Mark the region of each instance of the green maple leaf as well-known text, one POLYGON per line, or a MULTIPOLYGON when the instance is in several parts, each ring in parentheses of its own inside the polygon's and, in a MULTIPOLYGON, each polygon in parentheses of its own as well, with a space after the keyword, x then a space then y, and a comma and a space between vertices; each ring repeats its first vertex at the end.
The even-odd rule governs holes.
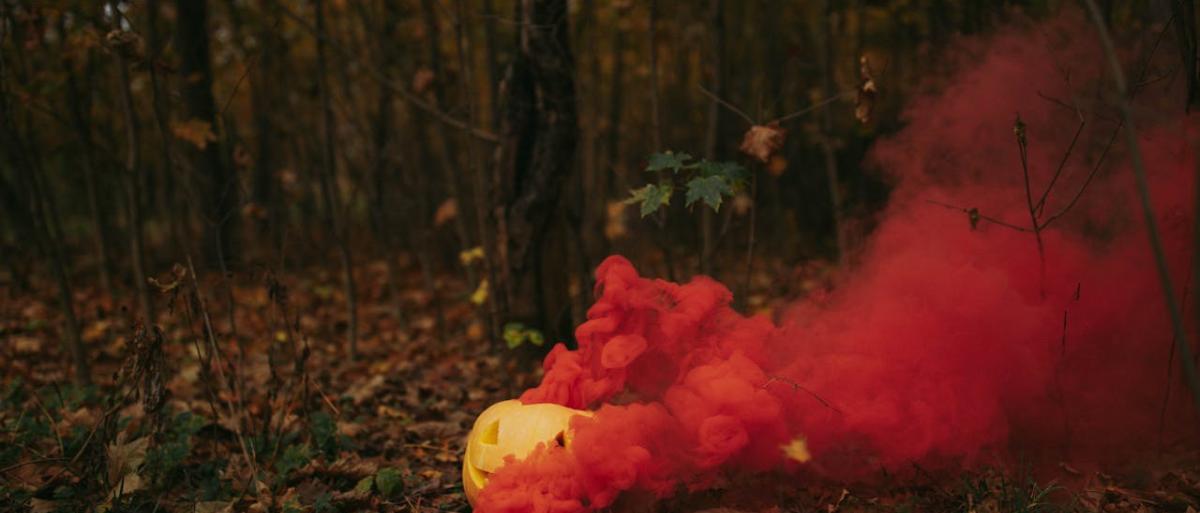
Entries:
POLYGON ((685 162, 693 158, 688 153, 675 153, 669 151, 650 155, 645 171, 654 172, 668 169, 677 172, 681 169, 687 166, 685 162))
POLYGON ((715 162, 704 160, 697 164, 697 170, 702 177, 722 177, 728 180, 731 184, 739 182, 745 178, 745 170, 740 164, 731 161, 721 162, 715 162))
POLYGON ((670 198, 673 192, 673 187, 669 184, 649 184, 641 188, 630 191, 632 196, 624 201, 628 204, 636 204, 640 203, 640 211, 641 217, 645 217, 653 213, 662 207, 670 205, 670 198))
POLYGON ((702 200, 715 211, 719 210, 721 204, 723 200, 723 196, 731 196, 733 192, 727 178, 715 175, 694 178, 687 183, 686 201, 685 205, 690 206, 698 200, 702 200))

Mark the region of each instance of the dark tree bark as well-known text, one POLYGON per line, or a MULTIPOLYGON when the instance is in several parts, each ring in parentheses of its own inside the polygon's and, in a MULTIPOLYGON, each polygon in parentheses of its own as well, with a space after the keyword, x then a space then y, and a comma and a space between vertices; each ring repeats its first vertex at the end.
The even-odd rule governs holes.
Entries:
MULTIPOLYGON (((201 189, 205 207, 205 246, 209 264, 215 266, 236 262, 238 253, 236 242, 239 197, 236 177, 233 172, 222 160, 219 136, 217 141, 211 141, 201 150, 192 145, 184 145, 184 156, 202 185, 201 189)), ((201 121, 209 124, 214 133, 218 130, 216 106, 212 88, 213 80, 210 58, 207 0, 175 0, 177 19, 175 49, 180 58, 179 68, 182 84, 184 119, 201 121)))
MULTIPOLYGON (((835 239, 837 259, 842 262, 846 256, 845 237, 842 219, 842 205, 837 157, 834 141, 832 108, 823 108, 821 112, 821 123, 822 131, 819 143, 824 162, 826 178, 828 185, 832 222, 832 229, 835 239)), ((835 18, 835 3, 831 0, 826 0, 821 15, 817 20, 817 46, 820 50, 820 60, 822 71, 822 89, 825 98, 833 97, 837 92, 834 80, 834 45, 833 38, 835 18)))
MULTIPOLYGON (((436 147, 444 183, 449 196, 456 202, 458 213, 452 221, 460 244, 460 248, 464 250, 474 247, 476 243, 471 235, 468 223, 469 215, 467 198, 462 189, 459 174, 460 165, 455 158, 457 153, 449 132, 445 124, 436 122, 427 116, 423 116, 433 125, 433 141, 436 147)), ((434 108, 441 109, 446 106, 446 77, 440 45, 442 36, 436 13, 434 0, 421 0, 421 10, 428 42, 429 62, 433 76, 431 87, 434 108)), ((473 266, 468 265, 464 270, 468 281, 473 285, 477 280, 473 266)))
POLYGON ((531 321, 546 327, 549 314, 548 305, 566 305, 565 290, 544 291, 541 287, 546 270, 540 264, 554 266, 552 272, 563 272, 562 260, 547 259, 544 253, 548 226, 556 211, 563 183, 574 168, 573 161, 578 134, 574 77, 574 62, 570 49, 566 0, 523 0, 517 3, 517 17, 520 21, 516 56, 508 69, 502 89, 505 93, 501 130, 501 145, 497 152, 493 175, 496 192, 493 205, 496 224, 496 295, 501 319, 531 321), (561 295, 552 300, 546 296, 547 292, 561 295))
POLYGON ((330 234, 335 240, 343 271, 343 284, 347 310, 347 332, 349 356, 353 359, 357 358, 358 327, 357 322, 357 291, 348 239, 349 235, 341 218, 341 209, 336 188, 336 159, 334 141, 334 115, 330 90, 327 76, 325 19, 322 0, 315 0, 317 42, 317 75, 322 114, 322 168, 319 174, 321 191, 326 211, 326 218, 330 234))
MULTIPOLYGON (((17 181, 28 199, 29 214, 21 216, 29 219, 33 225, 34 239, 48 262, 55 279, 63 320, 61 343, 75 365, 74 380, 80 384, 89 384, 91 380, 89 361, 80 334, 80 326, 75 311, 69 265, 65 254, 63 233, 53 194, 45 180, 45 172, 39 150, 39 142, 28 112, 19 120, 12 100, 11 81, 24 81, 29 71, 23 67, 24 60, 20 50, 23 45, 16 43, 18 63, 14 67, 0 52, 0 136, 8 162, 16 171, 17 181)), ((6 9, 0 12, 11 27, 13 23, 6 9)), ((10 34, 14 38, 20 34, 10 34)))
POLYGON ((1178 49, 1180 53, 1183 74, 1185 77, 1187 94, 1186 99, 1185 110, 1189 112, 1194 108, 1200 105, 1200 69, 1197 65, 1198 53, 1197 26, 1194 0, 1171 0, 1171 6, 1178 49))
MULTIPOLYGON (((144 322, 154 323, 153 307, 150 299, 144 259, 143 218, 143 186, 145 179, 141 156, 141 133, 131 88, 129 57, 127 53, 133 50, 123 45, 116 49, 117 85, 126 136, 125 175, 123 180, 131 265, 135 291, 137 292, 139 312, 144 322)), ((111 5, 114 12, 119 8, 114 1, 111 5)))
MULTIPOLYGON (((711 35, 711 52, 709 58, 712 74, 710 85, 713 96, 707 106, 708 125, 705 133, 704 154, 707 159, 714 160, 718 159, 718 148, 724 120, 724 112, 716 98, 723 98, 726 90, 724 76, 725 32, 722 0, 711 0, 710 5, 709 19, 711 35)), ((701 240, 700 263, 700 273, 707 275, 712 275, 712 257, 715 245, 713 223, 714 215, 710 209, 700 208, 700 236, 701 240)))
POLYGON ((80 161, 83 173, 89 211, 91 215, 90 224, 92 241, 98 262, 98 275, 101 286, 110 298, 116 298, 112 274, 113 265, 108 238, 108 213, 103 207, 107 204, 101 201, 100 184, 93 143, 90 111, 93 67, 89 54, 88 62, 84 63, 84 83, 81 88, 75 69, 75 63, 69 61, 63 62, 67 72, 67 86, 66 93, 71 122, 80 146, 81 154, 80 161))

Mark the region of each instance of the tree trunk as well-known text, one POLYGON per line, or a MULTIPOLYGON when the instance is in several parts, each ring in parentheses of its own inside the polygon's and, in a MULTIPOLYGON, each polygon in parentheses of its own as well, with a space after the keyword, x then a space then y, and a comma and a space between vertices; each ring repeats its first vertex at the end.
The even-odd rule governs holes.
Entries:
POLYGON ((90 218, 91 236, 98 263, 98 275, 101 286, 110 299, 115 299, 115 291, 111 273, 114 266, 112 262, 108 239, 107 214, 102 207, 99 188, 97 169, 90 122, 90 96, 92 88, 92 63, 89 55, 85 73, 85 86, 80 89, 73 62, 66 62, 67 76, 67 101, 70 112, 71 123, 76 133, 82 155, 80 161, 82 166, 90 218))
POLYGON ((1171 0, 1171 6, 1178 49, 1179 49, 1187 93, 1186 98, 1185 111, 1189 112, 1194 108, 1200 105, 1200 69, 1197 65, 1198 52, 1197 29, 1195 5, 1193 0, 1171 0))
MULTIPOLYGON (((138 298, 139 314, 144 322, 153 324, 154 320, 153 308, 150 298, 144 261, 143 218, 143 207, 142 186, 144 179, 141 161, 140 129, 132 95, 128 59, 125 53, 125 48, 120 48, 116 51, 118 72, 118 88, 124 120, 127 150, 125 162, 125 198, 129 234, 130 256, 135 290, 138 298)), ((111 6, 114 11, 119 7, 114 1, 111 6)))
MULTIPOLYGON (((200 189, 205 196, 201 204, 205 205, 205 245, 208 263, 215 267, 223 261, 231 263, 238 260, 236 241, 239 197, 236 176, 221 158, 220 138, 216 137, 201 149, 193 145, 185 145, 184 157, 191 165, 195 175, 203 185, 200 189)), ((184 116, 187 121, 207 123, 213 134, 218 134, 217 113, 212 86, 213 82, 208 31, 208 0, 175 0, 176 14, 176 52, 180 57, 180 74, 183 82, 182 93, 184 116)))
MULTIPOLYGON (((458 214, 452 219, 462 250, 471 249, 475 244, 470 233, 468 222, 468 203, 459 181, 458 172, 459 166, 455 160, 456 151, 450 141, 449 131, 443 123, 434 121, 427 116, 423 116, 434 125, 433 134, 434 142, 437 146, 439 160, 445 185, 449 195, 457 204, 458 214)), ((430 54, 429 59, 433 74, 432 89, 434 107, 440 109, 446 105, 445 92, 445 71, 442 63, 443 59, 439 48, 441 37, 433 0, 421 0, 421 5, 430 54)), ((468 281, 473 287, 477 280, 474 268, 468 264, 464 270, 468 281)))
MULTIPOLYGON (((839 263, 843 263, 846 256, 845 238, 842 215, 839 173, 834 141, 832 108, 822 108, 821 113, 822 133, 820 137, 820 148, 823 156, 826 178, 828 183, 832 225, 836 246, 836 254, 839 263)), ((818 29, 816 33, 822 68, 822 86, 824 97, 829 98, 837 94, 834 78, 834 55, 833 28, 835 7, 832 0, 825 0, 823 14, 817 20, 818 29)))
MULTIPOLYGON (((704 156, 712 161, 718 159, 718 147, 723 125, 723 111, 716 98, 723 98, 725 93, 724 66, 725 40, 725 32, 722 0, 711 0, 710 7, 711 53, 709 59, 712 72, 710 87, 714 97, 710 99, 707 107, 708 125, 705 133, 704 156)), ((712 261, 714 249, 713 212, 707 208, 700 208, 701 221, 700 226, 701 247, 700 258, 700 274, 712 275, 712 261)))
POLYGON ((341 219, 340 204, 336 190, 336 160, 334 142, 334 115, 328 82, 326 56, 326 34, 322 0, 315 0, 317 42, 317 76, 322 112, 322 169, 320 173, 320 186, 326 209, 326 218, 330 234, 335 240, 342 267, 344 292, 346 302, 348 319, 347 332, 349 355, 351 359, 357 359, 357 345, 358 337, 356 284, 346 228, 341 219))
MULTIPOLYGON (((70 356, 75 366, 74 380, 81 385, 91 383, 90 366, 80 334, 80 326, 75 313, 69 267, 63 249, 64 239, 53 195, 43 181, 45 173, 38 150, 38 140, 31 120, 27 113, 23 123, 18 122, 12 101, 11 80, 26 83, 27 73, 25 69, 13 68, 0 51, 0 134, 3 138, 4 149, 29 200, 30 211, 27 217, 33 221, 35 238, 50 265, 56 281, 60 305, 64 320, 61 339, 64 349, 70 356), (24 123, 28 140, 23 140, 18 127, 24 123)), ((20 53, 24 45, 16 44, 18 62, 25 62, 20 53)), ((10 26, 18 26, 5 11, 6 22, 10 26)), ((22 34, 18 33, 13 35, 18 41, 22 34)))
POLYGON ((553 267, 553 272, 563 272, 561 255, 549 258, 544 254, 548 222, 554 217, 563 183, 574 169, 573 161, 578 132, 575 100, 574 63, 570 48, 566 0, 521 0, 517 5, 519 28, 517 53, 508 70, 503 90, 507 91, 501 126, 501 145, 497 151, 493 174, 497 188, 493 206, 497 226, 495 260, 497 265, 496 294, 501 319, 527 321, 545 327, 550 313, 548 306, 567 304, 566 290, 541 291, 542 274, 547 271, 541 264, 553 267))

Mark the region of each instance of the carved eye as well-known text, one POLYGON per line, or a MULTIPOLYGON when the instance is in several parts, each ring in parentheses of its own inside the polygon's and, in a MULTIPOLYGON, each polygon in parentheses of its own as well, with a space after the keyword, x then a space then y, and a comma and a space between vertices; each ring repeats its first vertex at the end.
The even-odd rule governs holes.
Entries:
POLYGON ((554 438, 554 443, 559 447, 565 447, 565 435, 563 431, 559 431, 554 438))
POLYGON ((491 445, 496 445, 498 441, 499 420, 496 420, 487 425, 480 434, 479 442, 482 444, 491 445))

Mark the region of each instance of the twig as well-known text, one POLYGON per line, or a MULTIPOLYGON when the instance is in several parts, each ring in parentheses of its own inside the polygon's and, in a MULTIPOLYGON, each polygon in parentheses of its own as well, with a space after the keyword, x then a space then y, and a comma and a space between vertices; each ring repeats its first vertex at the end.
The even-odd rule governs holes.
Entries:
POLYGON ((1050 224, 1070 211, 1076 204, 1100 170, 1117 136, 1125 124, 1123 119, 1114 129, 1100 156, 1086 178, 1084 182, 1076 192, 1069 202, 1064 207, 1041 223, 1039 229, 1046 229, 1050 224))
POLYGON ((1028 145, 1026 127, 1018 114, 1014 127, 1014 131, 1019 148, 1021 163, 1023 174, 1025 194, 1033 233, 1035 237, 1039 259, 1040 285, 1040 293, 1045 296, 1045 280, 1046 276, 1045 255, 1045 250, 1040 228, 1037 217, 1037 209, 1033 203, 1028 160, 1028 145))
POLYGON ((1126 128, 1125 133, 1132 170, 1136 180, 1138 194, 1159 280, 1171 318, 1177 348, 1180 355, 1180 361, 1196 407, 1200 410, 1200 378, 1197 374, 1190 344, 1185 330, 1181 312, 1176 300, 1163 245, 1158 231, 1143 160, 1134 127, 1125 76, 1103 17, 1099 8, 1094 0, 1083 0, 1089 11, 1102 43, 1118 94, 1120 111, 1126 128))
POLYGON ((776 118, 773 122, 781 124, 819 109, 838 100, 846 97, 852 94, 856 94, 856 91, 844 91, 842 92, 795 112, 776 118))
POLYGON ((718 103, 739 116, 744 120, 751 125, 758 125, 758 123, 744 112, 734 105, 720 98, 702 85, 696 85, 700 91, 714 101, 718 103))
POLYGON ((983 214, 976 208, 965 208, 945 203, 936 200, 926 199, 927 203, 962 212, 969 215, 973 226, 980 220, 984 221, 1021 232, 1032 232, 1029 228, 1020 226, 992 217, 983 214))
POLYGON ((792 387, 793 390, 803 391, 807 393, 824 406, 839 414, 844 414, 841 410, 837 408, 813 391, 790 379, 778 376, 768 376, 767 381, 760 387, 766 389, 771 383, 778 382, 784 383, 792 387))
POLYGON ((1068 147, 1048 185, 1046 187, 1038 201, 1034 206, 1040 216, 1044 209, 1045 204, 1050 193, 1053 189, 1062 174, 1066 164, 1069 159, 1086 124, 1086 123, 1077 109, 1076 113, 1080 115, 1080 122, 1068 147))

